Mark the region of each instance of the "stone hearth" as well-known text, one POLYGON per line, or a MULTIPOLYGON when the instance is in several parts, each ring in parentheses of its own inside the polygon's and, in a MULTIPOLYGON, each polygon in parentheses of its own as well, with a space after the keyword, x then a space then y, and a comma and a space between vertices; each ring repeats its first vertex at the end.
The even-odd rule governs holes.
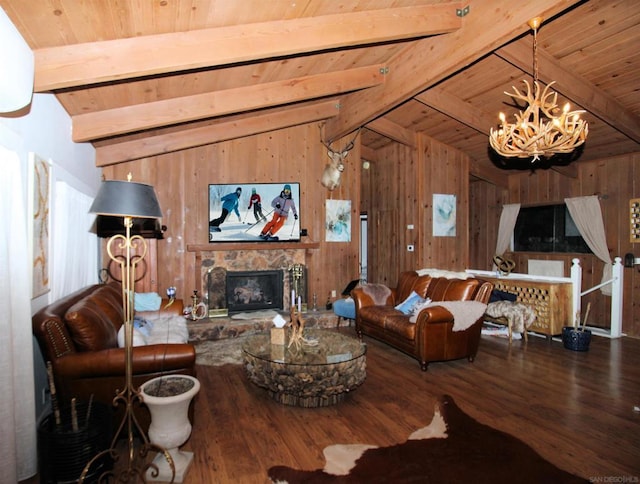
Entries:
MULTIPOLYGON (((189 341, 193 343, 239 337, 249 334, 268 331, 273 326, 272 317, 257 317, 254 319, 236 319, 229 317, 218 317, 216 318, 207 318, 195 321, 188 321, 187 325, 189 332, 189 341)), ((337 324, 337 317, 333 312, 324 309, 316 311, 308 311, 303 314, 306 328, 335 328, 337 324)), ((289 317, 288 313, 280 312, 284 318, 288 321, 289 317)))

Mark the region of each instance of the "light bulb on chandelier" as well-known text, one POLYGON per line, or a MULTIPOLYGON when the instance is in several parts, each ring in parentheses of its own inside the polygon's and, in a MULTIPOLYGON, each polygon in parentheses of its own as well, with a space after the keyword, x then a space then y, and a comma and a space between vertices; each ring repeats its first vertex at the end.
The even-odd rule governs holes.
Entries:
POLYGON ((563 153, 570 153, 585 142, 588 132, 588 123, 579 117, 583 110, 570 111, 570 106, 567 102, 561 111, 557 104, 557 93, 550 89, 555 80, 542 88, 538 78, 537 51, 537 31, 543 19, 538 16, 527 23, 534 31, 533 52, 533 82, 531 86, 527 80, 522 80, 526 87, 526 92, 521 92, 513 86, 513 92, 505 92, 505 94, 517 100, 526 101, 526 109, 515 114, 515 123, 507 123, 505 114, 501 112, 499 116, 502 125, 497 129, 491 128, 489 138, 491 147, 500 155, 505 157, 532 158, 532 163, 539 160, 541 156, 547 157, 563 153))

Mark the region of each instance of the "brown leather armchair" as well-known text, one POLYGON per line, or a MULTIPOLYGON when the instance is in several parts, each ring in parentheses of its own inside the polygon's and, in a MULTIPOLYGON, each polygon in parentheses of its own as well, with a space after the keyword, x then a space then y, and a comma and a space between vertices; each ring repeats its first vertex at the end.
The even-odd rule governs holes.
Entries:
POLYGON ((486 305, 493 289, 493 284, 476 278, 464 279, 448 279, 440 277, 420 276, 414 271, 401 273, 396 288, 389 288, 390 292, 384 301, 377 300, 366 287, 355 288, 351 293, 355 302, 356 312, 356 330, 360 339, 364 334, 378 339, 418 359, 422 370, 426 371, 430 361, 444 361, 465 358, 472 362, 477 352, 481 334, 482 316, 464 331, 454 331, 454 316, 450 311, 441 306, 436 305, 438 301, 477 301, 486 305), (431 298, 433 305, 422 309, 416 317, 415 323, 411 321, 411 315, 406 315, 394 308, 409 296, 413 290, 423 298, 431 298))
MULTIPOLYGON (((117 391, 125 387, 125 349, 117 346, 117 333, 123 322, 122 296, 119 283, 94 285, 84 288, 53 303, 37 312, 32 318, 32 330, 37 339, 45 361, 51 361, 58 399, 61 405, 68 405, 72 397, 86 401, 92 396, 96 401, 111 405, 117 391)), ((192 344, 157 344, 133 347, 132 381, 135 388, 153 377, 170 374, 185 374, 195 376, 195 350, 192 344)), ((146 409, 135 412, 143 428, 148 428, 149 416, 146 409)), ((181 300, 177 300, 165 310, 181 315, 183 307, 181 300)), ((164 299, 161 309, 169 302, 164 299)), ((122 414, 122 404, 117 413, 122 414)))

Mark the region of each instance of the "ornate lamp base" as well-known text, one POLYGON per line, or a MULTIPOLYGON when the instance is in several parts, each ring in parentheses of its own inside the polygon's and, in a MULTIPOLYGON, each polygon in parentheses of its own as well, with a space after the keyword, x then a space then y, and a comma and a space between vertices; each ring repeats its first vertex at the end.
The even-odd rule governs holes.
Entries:
POLYGON ((157 474, 151 467, 147 470, 145 478, 147 482, 167 482, 182 483, 185 476, 193 460, 194 453, 176 449, 172 449, 168 451, 172 458, 175 468, 175 478, 168 461, 162 453, 157 453, 153 460, 153 464, 158 469, 157 474))

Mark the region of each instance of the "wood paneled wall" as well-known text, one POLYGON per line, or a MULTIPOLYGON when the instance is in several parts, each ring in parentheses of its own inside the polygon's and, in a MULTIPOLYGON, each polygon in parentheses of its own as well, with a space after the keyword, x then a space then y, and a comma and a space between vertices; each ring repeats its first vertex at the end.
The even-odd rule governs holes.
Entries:
MULTIPOLYGON (((126 179, 127 173, 131 172, 135 181, 152 184, 155 188, 164 214, 162 222, 168 229, 163 240, 158 240, 158 290, 162 295, 168 286, 173 285, 177 287, 179 297, 188 298, 196 286, 195 254, 187 251, 187 246, 193 244, 208 244, 208 183, 239 183, 299 181, 301 186, 300 220, 308 232, 307 241, 320 242, 320 248, 307 250, 309 302, 315 292, 321 305, 332 290, 341 291, 347 282, 358 277, 360 182, 360 151, 358 142, 347 158, 340 187, 330 192, 320 185, 320 178, 328 157, 320 138, 320 130, 317 124, 309 124, 136 161, 107 167, 103 171, 105 179, 126 179), (328 198, 352 201, 351 242, 325 242, 325 202, 328 198)), ((333 143, 334 149, 341 149, 352 136, 333 143)), ((262 247, 264 242, 255 242, 262 247)))
MULTIPOLYGON (((503 203, 520 203, 524 206, 540 204, 563 203, 564 198, 594 195, 599 196, 610 255, 612 259, 631 252, 640 258, 640 244, 631 244, 629 230, 629 199, 640 197, 640 153, 632 155, 591 162, 576 162, 578 177, 570 178, 552 170, 525 171, 509 176, 509 190, 501 190, 486 182, 478 181, 471 184, 471 207, 488 207, 485 213, 472 213, 470 233, 472 237, 471 267, 488 270, 495 250, 498 224, 503 203)), ((565 276, 570 274, 571 260, 578 257, 583 270, 583 291, 600 284, 604 263, 594 256, 582 254, 515 253, 508 255, 516 261, 516 272, 527 272, 528 259, 564 260, 565 276)), ((640 337, 640 267, 624 270, 623 332, 631 336, 640 337)), ((582 297, 583 314, 588 302, 592 303, 588 324, 604 327, 610 327, 610 307, 611 298, 603 295, 599 290, 582 297)))
POLYGON ((468 159, 465 155, 445 145, 425 136, 418 135, 415 149, 399 143, 393 143, 378 151, 362 184, 363 211, 368 213, 369 226, 368 243, 368 278, 370 282, 395 285, 400 272, 429 267, 463 271, 467 267, 468 257, 469 217, 468 159), (433 209, 432 197, 434 193, 456 195, 457 224, 455 237, 432 237, 433 209), (415 251, 409 252, 406 245, 414 245, 415 251))

